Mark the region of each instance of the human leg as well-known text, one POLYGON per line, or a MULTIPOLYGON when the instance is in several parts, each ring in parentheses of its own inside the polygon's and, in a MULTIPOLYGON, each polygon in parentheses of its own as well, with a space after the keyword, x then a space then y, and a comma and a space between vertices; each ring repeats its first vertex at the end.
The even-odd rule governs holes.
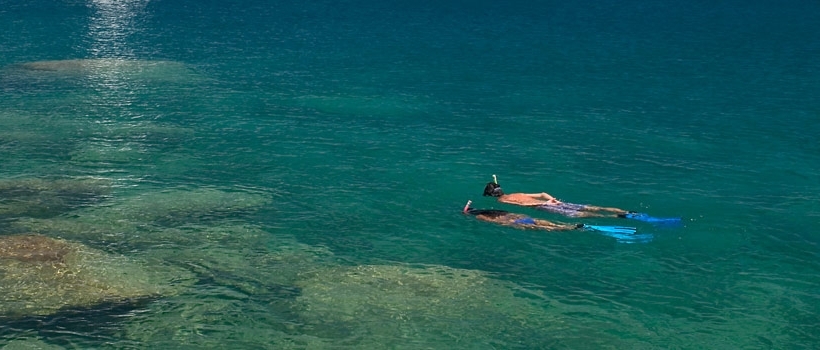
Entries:
POLYGON ((572 224, 555 223, 545 220, 539 219, 535 219, 535 223, 537 227, 550 231, 558 231, 573 230, 577 228, 577 226, 572 224))
POLYGON ((580 210, 588 212, 604 212, 616 214, 625 214, 629 212, 627 211, 619 208, 609 207, 604 207, 588 205, 584 205, 580 210))

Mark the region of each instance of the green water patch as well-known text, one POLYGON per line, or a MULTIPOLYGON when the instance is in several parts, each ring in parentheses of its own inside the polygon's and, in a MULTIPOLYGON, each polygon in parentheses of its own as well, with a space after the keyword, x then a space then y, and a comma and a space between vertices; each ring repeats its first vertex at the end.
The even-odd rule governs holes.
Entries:
POLYGON ((179 151, 186 141, 190 140, 196 132, 192 129, 149 122, 116 122, 106 125, 93 124, 89 127, 88 136, 76 142, 73 148, 69 153, 69 164, 79 167, 92 168, 115 168, 130 172, 147 167, 155 168, 164 164, 163 160, 176 156, 180 156, 179 151))
MULTIPOLYGON (((123 171, 131 165, 138 169, 148 166, 160 167, 171 162, 178 164, 187 162, 171 161, 166 159, 178 157, 174 155, 197 135, 194 129, 169 123, 146 120, 120 120, 114 119, 94 120, 85 113, 87 106, 78 106, 78 109, 68 112, 42 110, 30 112, 10 111, 0 114, 0 160, 4 161, 4 171, 14 174, 31 172, 31 169, 57 168, 57 171, 46 170, 36 172, 54 175, 61 174, 88 173, 84 168, 106 169, 114 167, 123 171)), ((59 103, 47 100, 43 103, 59 105, 59 103)))
POLYGON ((678 301, 671 293, 654 293, 647 298, 654 299, 654 303, 667 305, 667 312, 650 312, 652 304, 641 309, 647 312, 643 317, 647 328, 651 330, 646 339, 655 345, 663 348, 678 347, 697 349, 706 348, 812 348, 813 342, 812 324, 817 324, 817 297, 787 286, 795 282, 770 276, 758 281, 748 274, 728 284, 725 290, 716 290, 713 284, 704 284, 690 294, 680 293, 678 301))
POLYGON ((379 118, 406 118, 426 112, 430 107, 430 102, 417 97, 406 95, 386 96, 381 94, 369 95, 309 95, 296 97, 289 103, 283 100, 282 103, 310 109, 333 115, 381 117, 379 118))
POLYGON ((0 112, 0 152, 0 158, 6 162, 17 160, 23 161, 45 159, 53 160, 66 158, 68 150, 72 147, 75 138, 82 128, 80 124, 73 120, 60 118, 56 113, 42 113, 35 111, 23 111, 10 108, 0 112))

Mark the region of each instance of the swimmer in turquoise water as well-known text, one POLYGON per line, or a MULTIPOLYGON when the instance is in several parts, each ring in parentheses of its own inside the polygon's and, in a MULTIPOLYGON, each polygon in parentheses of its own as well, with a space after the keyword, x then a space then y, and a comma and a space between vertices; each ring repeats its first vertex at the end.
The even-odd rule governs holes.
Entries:
POLYGON ((486 209, 477 209, 469 208, 472 202, 468 201, 463 210, 463 213, 475 216, 479 220, 490 222, 522 229, 537 229, 551 231, 562 231, 575 230, 584 228, 584 224, 572 224, 556 223, 541 219, 537 219, 521 214, 512 213, 504 210, 486 209))
POLYGON ((622 217, 630 212, 622 209, 570 203, 565 203, 546 193, 537 193, 533 194, 521 193, 517 193, 505 194, 499 184, 494 181, 486 184, 483 195, 497 198, 498 202, 509 204, 532 207, 537 209, 555 213, 570 217, 622 217))

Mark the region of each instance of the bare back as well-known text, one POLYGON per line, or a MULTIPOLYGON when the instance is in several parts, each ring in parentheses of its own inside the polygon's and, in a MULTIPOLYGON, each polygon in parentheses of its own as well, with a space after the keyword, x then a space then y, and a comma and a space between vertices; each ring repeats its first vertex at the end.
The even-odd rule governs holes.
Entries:
POLYGON ((510 194, 506 194, 498 197, 498 201, 502 203, 526 206, 553 205, 560 203, 561 202, 554 199, 549 200, 539 194, 512 193, 510 194))

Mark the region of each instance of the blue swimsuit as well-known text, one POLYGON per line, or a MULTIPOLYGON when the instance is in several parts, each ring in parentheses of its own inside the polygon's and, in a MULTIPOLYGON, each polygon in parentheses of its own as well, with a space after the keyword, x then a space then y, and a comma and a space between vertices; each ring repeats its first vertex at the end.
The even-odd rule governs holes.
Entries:
POLYGON ((524 225, 534 225, 536 224, 535 219, 528 217, 524 218, 518 219, 513 222, 513 224, 524 225))

